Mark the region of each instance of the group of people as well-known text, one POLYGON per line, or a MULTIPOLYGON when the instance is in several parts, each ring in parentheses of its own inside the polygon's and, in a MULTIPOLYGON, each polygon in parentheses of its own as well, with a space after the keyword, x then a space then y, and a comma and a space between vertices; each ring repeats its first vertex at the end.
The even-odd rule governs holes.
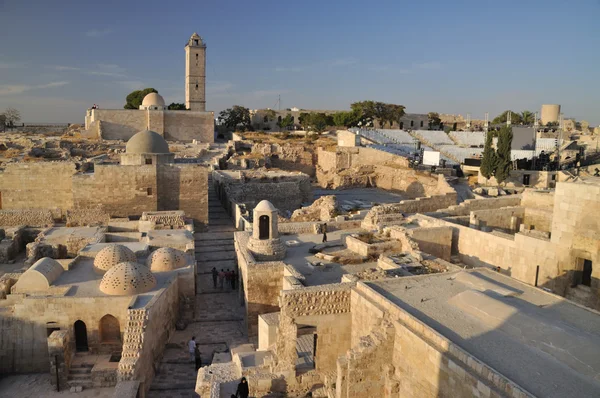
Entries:
MULTIPOLYGON (((190 355, 191 362, 195 362, 195 368, 197 372, 201 366, 201 361, 199 349, 197 344, 195 340, 195 336, 192 336, 191 340, 188 343, 188 351, 190 355)), ((231 397, 238 398, 248 398, 249 394, 249 387, 246 378, 242 377, 240 382, 237 387, 236 394, 231 397)))
POLYGON ((99 106, 96 104, 94 104, 91 109, 99 109, 99 106))
POLYGON ((226 270, 222 269, 219 271, 213 266, 212 271, 213 284, 215 289, 217 288, 217 282, 220 289, 223 290, 225 285, 233 290, 235 290, 237 275, 236 271, 227 269, 226 270))

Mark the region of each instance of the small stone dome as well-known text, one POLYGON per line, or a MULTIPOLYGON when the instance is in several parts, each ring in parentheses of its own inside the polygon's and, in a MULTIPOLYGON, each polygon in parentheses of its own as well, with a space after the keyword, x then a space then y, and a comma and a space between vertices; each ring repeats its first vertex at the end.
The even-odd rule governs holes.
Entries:
POLYGON ((156 153, 161 154, 170 153, 168 144, 161 135, 153 131, 147 130, 136 133, 130 138, 126 145, 126 154, 141 154, 156 153))
POLYGON ((122 245, 115 244, 105 247, 98 252, 94 259, 94 269, 98 272, 104 273, 118 264, 125 262, 133 262, 137 261, 135 254, 128 248, 122 245))
POLYGON ((180 268, 186 265, 186 257, 185 253, 175 249, 167 247, 156 249, 148 258, 146 263, 152 272, 159 272, 168 271, 180 268))
POLYGON ((145 96, 142 102, 142 106, 147 108, 148 107, 159 107, 164 108, 165 106, 165 102, 163 98, 160 94, 156 93, 152 92, 154 93, 150 93, 145 96))
POLYGON ((144 293, 150 291, 156 286, 156 279, 150 270, 144 265, 134 262, 122 262, 113 267, 106 272, 103 277, 100 284, 100 290, 104 293, 110 295, 131 295, 144 293))
POLYGON ((267 200, 263 200, 255 207, 254 211, 269 212, 276 212, 277 210, 273 205, 272 203, 267 200))

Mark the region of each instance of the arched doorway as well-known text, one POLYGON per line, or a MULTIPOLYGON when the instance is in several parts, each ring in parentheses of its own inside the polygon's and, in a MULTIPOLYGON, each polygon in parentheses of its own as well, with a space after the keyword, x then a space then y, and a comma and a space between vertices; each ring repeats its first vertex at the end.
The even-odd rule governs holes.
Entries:
POLYGON ((100 335, 100 339, 102 343, 113 343, 121 341, 120 328, 119 321, 113 316, 108 314, 100 319, 99 327, 100 335))
POLYGON ((269 239, 269 233, 270 225, 269 216, 265 215, 263 215, 259 217, 259 239, 261 240, 265 239, 269 239))
POLYGON ((74 324, 75 341, 76 351, 88 351, 88 347, 87 330, 85 323, 81 320, 77 320, 74 324))

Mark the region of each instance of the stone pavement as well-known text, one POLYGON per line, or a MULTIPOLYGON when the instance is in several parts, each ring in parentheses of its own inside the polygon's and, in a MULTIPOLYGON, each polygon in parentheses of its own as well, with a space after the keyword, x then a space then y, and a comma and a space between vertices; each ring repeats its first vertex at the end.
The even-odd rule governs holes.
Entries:
POLYGON ((17 375, 0 376, 0 398, 16 398, 20 397, 35 398, 62 398, 66 397, 89 398, 113 398, 114 387, 104 388, 85 389, 81 392, 77 393, 67 390, 56 392, 55 387, 51 385, 49 373, 37 373, 33 374, 17 375))
POLYGON ((209 177, 209 216, 208 231, 195 234, 197 270, 197 290, 194 320, 183 330, 174 332, 168 344, 148 394, 148 398, 169 397, 198 397, 194 391, 197 373, 187 351, 187 342, 194 336, 199 347, 203 366, 211 365, 214 353, 228 352, 232 345, 247 342, 244 323, 244 314, 237 291, 227 286, 214 288, 211 273, 212 267, 238 270, 233 241, 233 233, 235 229, 231 220, 220 204, 213 189, 212 181, 209 177))

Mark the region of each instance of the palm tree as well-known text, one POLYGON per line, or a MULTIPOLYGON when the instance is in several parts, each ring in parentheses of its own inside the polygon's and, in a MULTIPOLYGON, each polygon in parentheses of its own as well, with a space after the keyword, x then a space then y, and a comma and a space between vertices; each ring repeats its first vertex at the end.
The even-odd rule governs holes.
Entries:
POLYGON ((521 123, 524 125, 529 125, 534 123, 534 114, 530 111, 526 110, 522 112, 520 116, 521 118, 521 123))

